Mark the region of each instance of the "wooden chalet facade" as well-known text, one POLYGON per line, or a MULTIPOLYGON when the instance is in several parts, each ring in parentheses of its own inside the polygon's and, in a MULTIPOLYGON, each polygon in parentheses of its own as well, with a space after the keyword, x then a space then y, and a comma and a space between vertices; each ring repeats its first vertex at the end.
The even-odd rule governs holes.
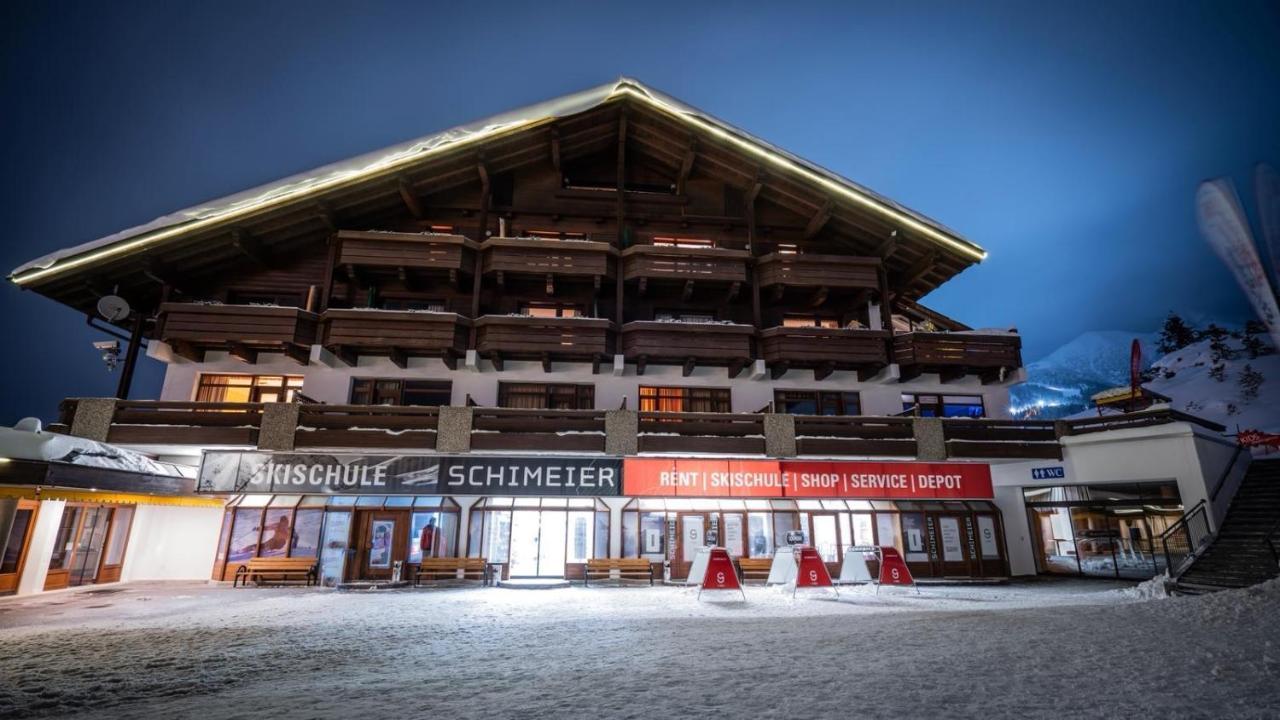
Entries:
MULTIPOLYGON (((147 356, 169 363, 161 398, 114 402, 96 438, 174 457, 212 448, 288 451, 555 452, 605 455, 696 454, 912 459, 1061 458, 1053 424, 1006 421, 1007 387, 1022 376, 1017 332, 978 332, 919 303, 921 298, 986 255, 980 248, 931 220, 631 80, 623 81, 292 178, 30 263, 11 274, 14 283, 92 316, 101 296, 118 293, 135 311, 117 325, 149 341, 147 356), (940 416, 928 454, 914 418, 940 416), (455 433, 461 408, 467 409, 464 443, 455 433)), ((966 567, 916 566, 924 575, 1005 575, 999 554, 966 567)), ((219 574, 235 570, 223 556, 246 508, 237 505, 222 529, 219 574)), ((451 553, 475 555, 488 539, 468 537, 454 519, 451 553)), ((56 429, 73 430, 90 415, 84 400, 70 400, 56 429)), ((629 528, 627 510, 594 507, 629 528)), ((971 524, 977 511, 958 502, 955 516, 971 524)), ((373 516, 359 517, 353 533, 372 532, 373 516)), ((488 523, 490 508, 479 501, 472 521, 488 523)), ((364 576, 348 566, 342 577, 364 576)))

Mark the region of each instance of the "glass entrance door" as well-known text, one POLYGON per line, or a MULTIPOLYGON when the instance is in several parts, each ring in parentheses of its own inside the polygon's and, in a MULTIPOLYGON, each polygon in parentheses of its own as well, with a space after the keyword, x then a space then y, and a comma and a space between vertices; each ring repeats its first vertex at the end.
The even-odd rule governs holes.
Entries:
POLYGON ((567 515, 565 511, 540 510, 516 510, 511 513, 510 539, 510 576, 530 578, 537 577, 564 577, 565 572, 566 534, 567 515))
POLYGON ((407 544, 407 514, 400 512, 386 512, 371 511, 362 513, 362 545, 360 551, 360 580, 386 581, 392 579, 395 562, 405 560, 407 544))
POLYGON ((86 511, 83 523, 72 555, 69 579, 69 586, 75 586, 92 583, 96 580, 107 528, 112 509, 105 507, 88 507, 86 511))

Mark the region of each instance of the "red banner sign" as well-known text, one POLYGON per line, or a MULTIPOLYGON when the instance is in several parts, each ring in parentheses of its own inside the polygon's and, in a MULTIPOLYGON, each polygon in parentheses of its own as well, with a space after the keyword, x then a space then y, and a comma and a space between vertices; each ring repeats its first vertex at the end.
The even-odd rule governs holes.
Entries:
POLYGON ((745 460, 673 458, 625 458, 623 474, 623 495, 671 497, 764 497, 922 499, 989 499, 993 497, 990 467, 980 463, 944 463, 745 460))
POLYGON ((881 547, 881 558, 879 580, 880 585, 897 585, 910 586, 914 585, 914 580, 903 558, 896 548, 889 546, 881 547))
POLYGON ((797 572, 796 587, 833 587, 833 583, 825 564, 815 548, 806 546, 801 548, 797 572))

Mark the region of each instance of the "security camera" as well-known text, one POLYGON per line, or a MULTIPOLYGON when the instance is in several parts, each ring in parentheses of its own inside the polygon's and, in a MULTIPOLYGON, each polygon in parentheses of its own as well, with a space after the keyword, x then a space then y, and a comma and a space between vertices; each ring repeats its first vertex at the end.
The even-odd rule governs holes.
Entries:
POLYGON ((110 341, 97 341, 93 343, 93 347, 101 353, 102 359, 109 372, 114 371, 117 365, 120 349, 120 343, 114 339, 110 341))

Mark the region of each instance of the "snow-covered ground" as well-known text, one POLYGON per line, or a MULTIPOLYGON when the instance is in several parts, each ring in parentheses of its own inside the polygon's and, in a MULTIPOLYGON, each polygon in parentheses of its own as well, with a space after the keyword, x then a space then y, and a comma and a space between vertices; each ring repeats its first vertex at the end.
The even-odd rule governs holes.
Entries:
POLYGON ((75 715, 79 717, 699 717, 1275 717, 1280 715, 1280 584, 1202 598, 1146 598, 1151 594, 1127 585, 1082 581, 1039 581, 994 587, 924 587, 920 596, 899 589, 843 588, 841 599, 793 599, 775 588, 748 587, 746 603, 701 603, 684 588, 520 590, 488 589, 358 592, 293 589, 238 589, 200 584, 137 584, 0 601, 0 717, 75 715))

